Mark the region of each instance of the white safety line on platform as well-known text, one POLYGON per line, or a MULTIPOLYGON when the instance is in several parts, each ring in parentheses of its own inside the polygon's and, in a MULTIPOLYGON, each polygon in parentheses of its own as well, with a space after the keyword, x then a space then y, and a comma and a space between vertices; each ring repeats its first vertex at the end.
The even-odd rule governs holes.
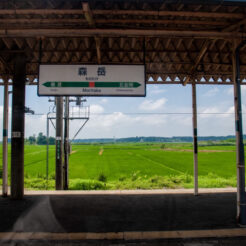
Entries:
MULTIPOLYGON (((85 191, 77 190, 71 191, 73 190, 63 191, 64 190, 54 191, 55 190, 49 191, 43 190, 41 191, 25 190, 25 195, 139 195, 146 195, 167 194, 193 194, 193 189, 160 189, 158 190, 105 190, 101 190, 85 191)), ((213 193, 229 193, 236 192, 236 188, 200 188, 199 191, 200 194, 213 193)))
POLYGON ((198 230, 176 231, 146 231, 124 232, 118 232, 96 233, 89 232, 73 233, 60 233, 38 232, 0 232, 0 241, 19 240, 144 240, 167 239, 177 239, 200 238, 217 238, 240 237, 246 237, 246 228, 233 228, 231 229, 204 230, 198 230))

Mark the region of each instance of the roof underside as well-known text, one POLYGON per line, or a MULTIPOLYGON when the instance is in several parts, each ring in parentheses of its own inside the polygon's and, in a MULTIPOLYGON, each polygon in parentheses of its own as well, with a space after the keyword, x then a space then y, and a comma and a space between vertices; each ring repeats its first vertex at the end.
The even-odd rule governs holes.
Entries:
MULTIPOLYGON (((211 1, 129 0, 96 0, 85 2, 78 0, 67 1, 63 0, 0 0, 0 77, 4 79, 12 77, 13 65, 13 57, 18 53, 27 56, 27 77, 32 84, 38 76, 38 63, 62 64, 146 64, 147 83, 190 83, 194 81, 201 84, 232 84, 232 49, 244 39, 246 28, 246 4, 242 1, 211 1)), ((246 47, 241 49, 241 67, 242 83, 246 83, 246 47)))

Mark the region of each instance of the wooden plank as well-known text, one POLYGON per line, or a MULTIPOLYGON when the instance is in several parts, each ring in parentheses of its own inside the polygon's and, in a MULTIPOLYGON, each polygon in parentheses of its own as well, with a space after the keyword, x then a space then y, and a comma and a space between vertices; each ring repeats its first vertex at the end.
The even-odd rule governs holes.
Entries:
MULTIPOLYGON (((90 7, 88 3, 89 2, 84 2, 83 1, 82 6, 84 13, 86 19, 89 25, 94 28, 96 27, 95 22, 93 18, 92 13, 90 9, 90 7)), ((101 41, 100 43, 100 38, 96 36, 94 36, 94 38, 96 45, 97 56, 98 64, 101 64, 101 56, 100 45, 101 41)))
POLYGON ((246 18, 234 24, 230 25, 225 28, 222 29, 223 32, 236 31, 237 28, 240 28, 240 26, 246 24, 246 18))
POLYGON ((100 15, 133 15, 140 16, 138 15, 159 16, 172 16, 191 17, 198 17, 203 18, 201 17, 212 18, 229 18, 242 19, 246 16, 245 15, 241 13, 231 13, 211 12, 205 12, 181 11, 156 11, 136 10, 119 10, 116 9, 112 10, 93 10, 93 14, 100 15))
MULTIPOLYGON (((96 19, 96 22, 100 24, 134 24, 155 24, 164 25, 168 24, 187 25, 200 25, 221 26, 225 26, 230 24, 230 22, 228 21, 218 21, 196 20, 185 20, 155 19, 96 19)), ((22 24, 26 24, 30 26, 34 24, 51 24, 83 24, 88 23, 88 19, 76 18, 62 18, 60 19, 54 18, 5 18, 4 19, 0 19, 0 24, 3 25, 8 25, 5 27, 9 27, 11 23, 12 24, 16 24, 18 25, 22 24)))
POLYGON ((100 47, 101 41, 99 37, 94 37, 96 43, 96 47, 97 55, 98 64, 101 64, 101 54, 100 47))
POLYGON ((95 26, 95 22, 93 18, 92 13, 89 6, 88 2, 83 2, 82 5, 83 10, 85 18, 89 24, 91 26, 95 26))
POLYGON ((2 56, 0 54, 0 61, 5 68, 6 70, 11 71, 11 70, 8 64, 2 56))
POLYGON ((0 9, 0 15, 38 15, 51 15, 55 14, 60 15, 83 15, 83 13, 82 9, 0 9))
POLYGON ((234 238, 242 237, 246 237, 246 228, 230 228, 228 229, 222 229, 200 230, 159 231, 131 231, 109 232, 73 232, 67 233, 34 232, 0 232, 0 238, 1 242, 10 241, 17 242, 17 241, 23 244, 28 240, 33 241, 57 241, 57 245, 62 244, 63 241, 68 241, 67 245, 71 245, 73 241, 78 241, 85 240, 89 241, 88 245, 94 241, 90 242, 90 240, 97 240, 99 241, 98 245, 107 244, 111 241, 118 240, 126 242, 124 245, 130 245, 129 241, 136 240, 157 240, 161 239, 168 240, 184 240, 186 239, 191 240, 200 239, 201 244, 207 245, 209 244, 203 243, 215 238, 216 238, 216 242, 226 242, 233 241, 238 242, 234 238), (230 238, 227 240, 224 238, 230 238))
MULTIPOLYGON (((190 74, 192 75, 195 71, 200 62, 204 55, 207 50, 210 43, 210 40, 206 40, 203 45, 200 51, 200 52, 196 58, 196 59, 193 66, 192 67, 190 71, 190 74)), ((189 81, 191 77, 190 75, 188 75, 185 80, 183 84, 185 86, 189 81)))
MULTIPOLYGON (((190 11, 160 11, 138 10, 123 10, 111 9, 109 10, 92 10, 93 15, 133 15, 140 16, 138 15, 153 16, 171 16, 192 17, 219 18, 238 19, 242 19, 246 17, 243 13, 213 12, 204 12, 200 11, 196 12, 190 11)), ((0 15, 50 15, 54 14, 61 15, 84 15, 83 10, 79 9, 0 9, 0 15)))
MULTIPOLYGON (((132 37, 144 36, 157 37, 177 37, 204 38, 232 38, 232 32, 208 31, 195 31, 189 30, 181 31, 183 30, 178 30, 148 29, 96 29, 98 28, 90 29, 42 29, 38 28, 32 29, 33 28, 27 29, 4 29, 0 28, 0 37, 38 37, 42 36, 51 37, 83 37, 88 36, 86 37, 93 36, 112 36, 117 37, 121 36, 132 37)), ((233 33, 233 38, 241 38, 243 34, 241 32, 233 33)))

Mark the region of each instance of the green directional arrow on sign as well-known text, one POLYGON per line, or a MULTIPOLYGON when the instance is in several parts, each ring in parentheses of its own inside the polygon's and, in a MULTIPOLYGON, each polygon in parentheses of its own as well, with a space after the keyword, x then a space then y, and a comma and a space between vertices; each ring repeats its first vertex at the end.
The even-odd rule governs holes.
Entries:
POLYGON ((43 83, 43 86, 52 88, 55 87, 67 88, 78 87, 84 87, 99 88, 97 87, 104 88, 136 88, 140 86, 141 86, 141 84, 137 82, 89 82, 85 81, 87 82, 62 81, 50 81, 43 83))

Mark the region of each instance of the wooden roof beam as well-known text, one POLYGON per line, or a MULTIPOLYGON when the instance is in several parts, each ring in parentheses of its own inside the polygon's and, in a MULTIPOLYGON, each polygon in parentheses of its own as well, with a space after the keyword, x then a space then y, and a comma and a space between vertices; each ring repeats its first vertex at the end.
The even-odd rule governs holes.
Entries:
MULTIPOLYGON (((89 5, 88 2, 83 2, 82 5, 83 11, 86 19, 89 25, 90 26, 94 28, 96 28, 95 21, 94 21, 92 13, 89 5)), ((101 41, 99 37, 98 36, 94 36, 94 38, 96 46, 97 58, 98 64, 101 64, 101 54, 100 47, 101 41)))
POLYGON ((98 64, 101 64, 101 49, 100 51, 101 39, 98 37, 94 37, 96 44, 97 58, 98 64))
POLYGON ((11 50, 12 46, 13 40, 10 41, 9 39, 2 38, 2 40, 7 48, 10 50, 11 50))
MULTIPOLYGON (((178 30, 149 29, 105 29, 91 28, 83 29, 85 28, 73 29, 69 28, 61 29, 63 28, 55 29, 35 28, 31 29, 31 28, 26 29, 20 28, 22 29, 10 29, 0 28, 0 37, 6 37, 4 38, 13 37, 11 38, 20 37, 38 37, 42 36, 47 37, 88 37, 92 36, 115 37, 123 36, 130 37, 166 37, 197 38, 201 39, 202 38, 218 39, 220 38, 225 39, 233 37, 231 32, 212 31, 208 31, 178 30)), ((242 38, 242 32, 236 32, 232 34, 234 38, 242 38)))
POLYGON ((224 32, 236 31, 236 29, 240 28, 241 25, 245 25, 246 23, 246 18, 245 18, 240 21, 234 24, 230 25, 223 29, 221 30, 224 32))
POLYGON ((3 57, 4 56, 0 55, 0 61, 4 67, 8 72, 13 73, 13 72, 10 66, 3 57))
POLYGON ((210 40, 205 40, 205 42, 204 42, 202 47, 190 71, 190 75, 187 76, 183 84, 184 86, 190 81, 191 77, 191 76, 195 71, 200 62, 207 50, 210 43, 210 40))
POLYGON ((162 11, 142 10, 120 10, 115 9, 111 10, 93 10, 93 14, 100 15, 133 15, 140 16, 138 15, 159 16, 169 16, 190 17, 197 17, 201 18, 205 17, 206 18, 230 18, 241 19, 245 17, 245 15, 241 13, 232 13, 224 12, 226 13, 216 12, 205 12, 201 11, 196 12, 190 11, 162 11))
POLYGON ((14 15, 12 16, 21 15, 51 15, 55 14, 60 15, 79 15, 83 14, 83 11, 80 9, 18 9, 15 8, 11 9, 0 9, 0 15, 14 15))
MULTIPOLYGON (((168 24, 191 25, 201 25, 222 26, 226 26, 230 24, 230 22, 228 21, 221 21, 199 20, 182 20, 160 19, 153 19, 155 18, 147 19, 108 19, 100 18, 102 19, 97 19, 97 23, 102 24, 156 24, 163 25, 168 24)), ((75 18, 61 18, 63 19, 51 18, 46 19, 40 18, 8 18, 0 19, 0 24, 3 26, 9 27, 11 25, 13 25, 11 26, 23 24, 21 25, 29 25, 27 26, 34 25, 56 24, 84 24, 89 22, 90 21, 90 17, 88 17, 89 21, 87 19, 75 18)))
POLYGON ((82 5, 83 11, 85 18, 90 26, 95 27, 95 21, 94 21, 92 13, 90 8, 88 2, 83 2, 82 5))
MULTIPOLYGON (((244 13, 212 12, 206 12, 202 11, 198 12, 188 11, 163 11, 141 10, 123 10, 112 9, 108 10, 93 10, 92 13, 98 15, 133 15, 140 16, 138 15, 155 16, 177 16, 184 17, 215 18, 242 19, 245 17, 244 13)), ((21 15, 51 15, 55 14, 60 15, 82 15, 84 12, 80 9, 18 9, 0 9, 0 15, 14 15, 12 16, 21 15)))

